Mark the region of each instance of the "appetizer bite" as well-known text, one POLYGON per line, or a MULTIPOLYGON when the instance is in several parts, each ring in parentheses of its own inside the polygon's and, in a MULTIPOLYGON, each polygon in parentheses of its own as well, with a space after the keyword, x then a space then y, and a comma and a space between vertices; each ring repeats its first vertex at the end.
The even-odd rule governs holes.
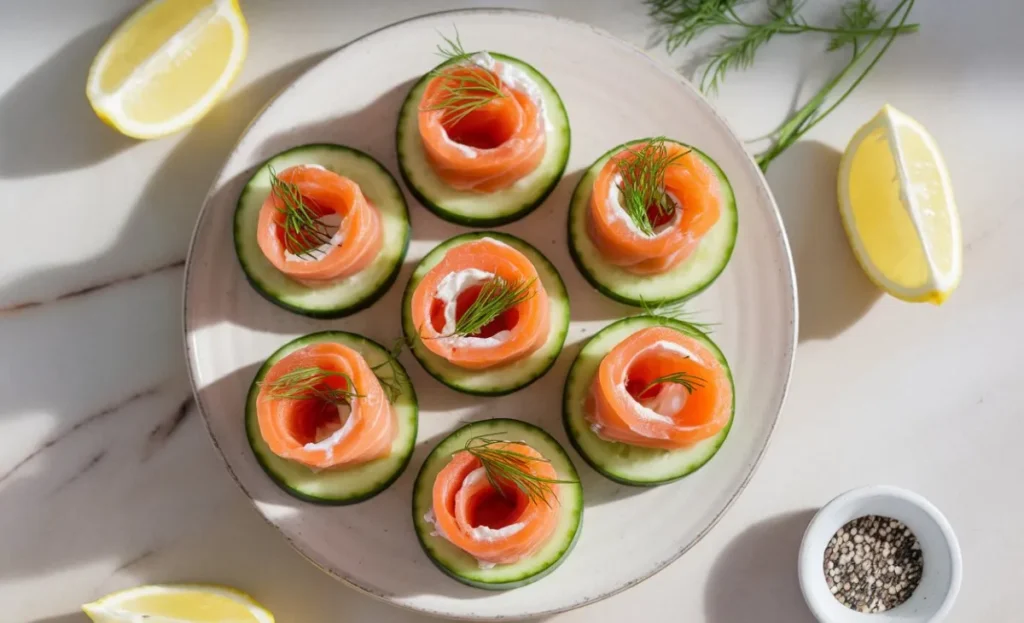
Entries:
POLYGON ((737 213, 732 189, 724 173, 709 157, 694 148, 661 137, 630 142, 612 149, 597 160, 578 183, 570 206, 568 228, 571 255, 579 270, 592 285, 608 297, 627 304, 664 303, 686 299, 710 285, 726 266, 734 247, 737 229, 737 213))
POLYGON ((367 307, 384 294, 396 278, 409 244, 410 224, 404 197, 393 177, 369 155, 340 145, 319 144, 297 147, 276 156, 261 165, 242 191, 235 214, 234 238, 237 256, 250 283, 261 295, 281 307, 310 317, 339 318, 367 307))
POLYGON ((684 477, 708 462, 722 445, 730 429, 734 411, 734 393, 731 372, 723 354, 711 340, 692 324, 668 317, 645 315, 619 320, 593 336, 579 353, 568 374, 563 397, 563 420, 570 440, 587 462, 610 479, 629 485, 657 485, 684 477))
POLYGON ((400 114, 397 131, 397 151, 401 173, 411 191, 422 204, 445 220, 472 226, 492 226, 517 220, 538 206, 557 184, 566 166, 570 144, 570 129, 565 109, 555 89, 536 69, 518 59, 492 52, 466 53, 456 35, 455 40, 448 39, 437 49, 446 60, 418 81, 407 97, 400 114))
POLYGON ((480 395, 502 395, 521 389, 541 376, 552 366, 563 346, 570 320, 568 295, 557 271, 538 250, 516 237, 494 232, 459 235, 442 243, 424 258, 411 276, 403 301, 403 331, 414 355, 427 371, 445 385, 462 392, 480 395))
POLYGON ((494 419, 470 424, 449 435, 429 454, 416 480, 413 501, 413 518, 417 535, 427 555, 441 570, 462 583, 486 589, 509 589, 534 582, 555 569, 565 559, 579 535, 584 496, 573 464, 556 440, 535 426, 513 419, 494 419))
POLYGON ((301 337, 283 346, 263 364, 251 386, 246 407, 246 433, 259 464, 273 480, 287 492, 301 499, 322 504, 349 504, 367 499, 386 489, 401 474, 410 459, 416 440, 418 409, 415 393, 403 368, 391 352, 367 338, 341 331, 326 331, 301 337))

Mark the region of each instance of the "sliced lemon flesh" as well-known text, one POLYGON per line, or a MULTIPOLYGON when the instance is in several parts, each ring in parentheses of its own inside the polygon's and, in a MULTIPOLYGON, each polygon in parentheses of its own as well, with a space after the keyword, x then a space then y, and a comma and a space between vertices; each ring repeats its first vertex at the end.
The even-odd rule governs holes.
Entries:
POLYGON ((143 620, 149 623, 274 623, 274 618, 270 613, 246 594, 231 588, 209 585, 148 585, 117 592, 82 607, 84 611, 95 623, 135 623, 143 620))
POLYGON ((936 142, 918 122, 890 106, 886 106, 855 134, 841 159, 839 177, 839 203, 843 222, 855 254, 869 278, 888 293, 906 301, 943 303, 958 285, 962 271, 962 245, 960 225, 949 175, 936 142))
POLYGON ((118 27, 98 53, 90 69, 86 90, 89 101, 99 117, 126 135, 138 138, 155 138, 175 132, 196 123, 220 98, 237 75, 246 55, 248 36, 246 23, 236 0, 150 0, 118 27))

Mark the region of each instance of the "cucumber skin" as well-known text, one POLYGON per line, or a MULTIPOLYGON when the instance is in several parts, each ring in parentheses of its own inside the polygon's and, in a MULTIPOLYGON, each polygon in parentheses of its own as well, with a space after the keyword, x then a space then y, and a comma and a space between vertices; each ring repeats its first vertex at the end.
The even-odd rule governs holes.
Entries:
MULTIPOLYGON (((586 345, 585 343, 570 367, 565 383, 564 398, 562 404, 562 420, 566 435, 578 455, 594 470, 610 480, 627 486, 647 488, 659 486, 680 480, 690 475, 708 463, 717 453, 726 440, 735 420, 735 385, 730 366, 726 365, 733 399, 732 412, 729 421, 719 434, 720 439, 703 461, 689 465, 688 470, 675 477, 654 481, 638 481, 627 479, 607 471, 584 451, 573 430, 570 420, 570 407, 568 403, 569 387, 574 380, 574 371, 576 363, 586 345)), ((698 333, 703 337, 710 340, 704 333, 690 328, 674 319, 666 317, 657 317, 664 325, 679 329, 689 333, 698 333)), ((609 325, 588 339, 588 343, 602 332, 636 319, 636 317, 626 317, 609 325)))
MULTIPOLYGON (((484 590, 493 591, 503 591, 518 588, 540 580, 556 570, 569 555, 575 547, 579 540, 583 524, 582 513, 579 513, 576 531, 572 540, 560 555, 559 559, 540 572, 529 576, 521 580, 504 583, 486 583, 474 581, 459 575, 445 566, 428 554, 428 557, 433 565, 449 577, 463 584, 484 590)), ((421 547, 426 547, 420 532, 416 531, 421 547)), ((415 520, 415 507, 413 512, 415 520)))
MULTIPOLYGON (((311 496, 293 488, 283 479, 276 474, 264 460, 260 453, 255 450, 256 445, 252 436, 253 432, 247 424, 250 410, 250 402, 255 400, 257 384, 266 374, 271 366, 264 362, 256 373, 250 387, 243 416, 243 424, 251 450, 261 468, 276 485, 291 496, 306 502, 321 506, 347 506, 365 501, 387 490, 405 471, 410 463, 415 450, 415 443, 393 475, 378 488, 359 496, 340 500, 311 496)), ((328 330, 304 335, 283 345, 268 357, 269 362, 280 350, 300 340, 307 341, 311 344, 317 342, 316 338, 341 334, 361 339, 387 352, 386 348, 374 340, 361 335, 344 331, 328 330)), ((418 402, 413 384, 403 366, 402 370, 406 377, 408 388, 416 405, 417 416, 413 424, 413 438, 418 437, 418 402)))
MULTIPOLYGON (((370 307, 383 297, 395 283, 401 271, 403 263, 399 261, 389 276, 380 284, 379 288, 358 303, 339 310, 310 310, 289 304, 277 298, 272 294, 268 292, 252 279, 246 271, 242 271, 248 283, 261 297, 275 305, 296 314, 316 319, 326 320, 343 318, 364 310, 370 307)), ((411 235, 406 235, 401 254, 404 259, 406 255, 410 244, 411 235)))
MULTIPOLYGON (((421 486, 421 480, 427 464, 433 456, 434 451, 448 440, 473 423, 470 423, 454 431, 439 442, 431 451, 421 467, 413 486, 411 510, 414 529, 419 543, 433 565, 446 575, 463 584, 488 591, 501 591, 513 589, 533 583, 550 574, 565 561, 579 540, 582 531, 584 503, 581 501, 579 509, 575 512, 576 528, 573 538, 561 552, 558 558, 542 571, 511 582, 497 583, 478 582, 464 577, 445 566, 431 555, 423 536, 416 528, 417 518, 416 496, 421 486)), ((510 422, 514 426, 527 426, 540 432, 561 449, 561 444, 539 426, 511 418, 491 418, 486 422, 510 422)), ((562 452, 566 461, 572 467, 578 481, 579 476, 571 459, 563 447, 562 452)), ((581 490, 582 492, 582 483, 578 483, 581 490)))
MULTIPOLYGON (((380 283, 379 287, 358 303, 338 309, 312 310, 289 304, 278 298, 258 283, 243 266, 242 255, 238 240, 242 234, 239 230, 239 221, 236 216, 250 190, 248 182, 240 194, 236 204, 232 226, 235 255, 246 281, 261 297, 273 304, 292 313, 316 319, 340 319, 351 315, 370 307, 386 294, 395 283, 399 275, 410 245, 412 228, 408 206, 403 200, 404 216, 408 225, 400 256, 402 261, 397 262, 391 273, 380 283)), ((334 150, 341 149, 372 161, 384 172, 390 173, 382 163, 363 151, 342 145, 327 143, 312 143, 294 147, 273 155, 258 166, 249 178, 253 177, 273 160, 290 153, 310 149, 327 149, 334 150)))
MULTIPOLYGON (((451 385, 443 376, 426 366, 413 349, 409 348, 414 357, 423 369, 433 378, 447 387, 464 394, 483 397, 499 397, 514 393, 529 386, 547 374, 555 364, 563 349, 571 322, 565 325, 558 338, 561 345, 557 353, 552 357, 545 368, 525 384, 509 388, 493 389, 468 389, 451 385)), ((492 237, 500 241, 507 241, 510 237, 517 242, 522 243, 546 261, 552 272, 558 278, 567 297, 568 292, 557 270, 547 257, 532 245, 520 238, 499 232, 485 231, 462 234, 446 240, 437 246, 447 245, 457 239, 467 242, 471 240, 487 237, 492 237)), ((405 329, 404 314, 410 305, 415 288, 420 282, 413 283, 412 274, 403 294, 402 304, 403 320, 402 324, 403 334, 405 329)), ((416 336, 405 335, 407 340, 416 339, 416 336)))
MULTIPOLYGON (((705 282, 683 296, 638 300, 618 294, 596 280, 579 255, 575 241, 571 211, 578 193, 583 191, 582 187, 593 165, 584 172, 574 190, 570 199, 570 211, 567 221, 567 235, 570 256, 578 271, 592 287, 603 295, 617 302, 636 307, 642 307, 646 305, 661 305, 682 302, 696 296, 712 285, 725 269, 735 248, 738 229, 738 211, 735 207, 735 196, 732 197, 733 210, 737 215, 731 234, 731 242, 727 251, 725 261, 713 272, 709 274, 705 282)), ((703 161, 713 168, 720 180, 727 180, 724 173, 714 160, 702 151, 694 147, 687 145, 685 146, 698 153, 703 161)), ((649 140, 648 137, 627 142, 614 147, 595 159, 595 163, 616 152, 633 144, 649 140)))
MULTIPOLYGON (((459 225, 476 228, 501 226, 522 219, 537 209, 554 192, 561 180, 566 169, 571 151, 571 123, 566 123, 565 128, 561 133, 567 144, 567 153, 551 184, 534 202, 519 210, 506 216, 491 218, 479 218, 467 217, 448 211, 423 195, 407 176, 405 161, 401 147, 405 131, 404 124, 411 95, 419 90, 430 78, 429 74, 425 74, 411 88, 399 112, 396 134, 395 146, 399 167, 399 172, 405 186, 418 202, 435 215, 449 222, 459 225)), ((492 57, 500 59, 511 59, 529 68, 543 77, 544 75, 531 65, 519 59, 497 53, 489 52, 492 57)), ((557 99, 558 109, 568 122, 569 117, 562 100, 559 95, 557 99)), ((447 61, 437 66, 434 70, 449 64, 447 61)), ((548 82, 553 92, 558 95, 557 90, 548 82)))
MULTIPOLYGON (((339 500, 335 500, 308 495, 289 486, 287 482, 277 476, 264 461, 258 452, 253 451, 260 467, 277 486, 290 495, 305 502, 321 506, 346 506, 356 504, 372 498, 387 490, 405 471, 411 461, 413 452, 408 453, 401 465, 390 479, 386 481, 377 489, 360 496, 339 500)), ((249 431, 247 429, 247 437, 251 447, 254 442, 249 431)), ((418 420, 417 422, 417 435, 418 433, 418 420)))
POLYGON ((586 454, 572 433, 567 409, 563 405, 563 424, 567 433, 570 443, 580 457, 593 469, 604 477, 617 483, 629 486, 643 488, 651 488, 678 481, 690 475, 708 463, 713 458, 724 443, 733 424, 733 417, 720 434, 721 438, 712 451, 705 460, 689 466, 689 471, 675 477, 657 481, 634 481, 616 475, 604 470, 601 466, 586 454))

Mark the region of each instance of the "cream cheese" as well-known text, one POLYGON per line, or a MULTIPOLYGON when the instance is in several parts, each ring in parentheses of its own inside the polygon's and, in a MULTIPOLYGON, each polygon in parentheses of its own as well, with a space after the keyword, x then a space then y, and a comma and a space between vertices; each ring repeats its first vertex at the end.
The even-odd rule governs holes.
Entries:
POLYGON ((468 288, 484 284, 494 279, 496 275, 490 272, 473 268, 452 272, 445 276, 438 285, 434 297, 443 302, 445 324, 440 333, 443 337, 436 338, 448 345, 463 348, 479 348, 492 347, 502 344, 511 337, 511 332, 507 330, 502 330, 487 338, 453 335, 456 328, 457 300, 459 295, 468 288))
MULTIPOLYGON (((498 62, 488 52, 479 52, 468 58, 469 62, 494 73, 502 83, 512 89, 526 94, 534 103, 537 107, 539 117, 546 132, 551 130, 552 124, 546 112, 545 103, 540 87, 527 73, 510 63, 498 62)), ((459 143, 451 139, 445 130, 443 134, 443 140, 448 144, 458 148, 461 153, 469 158, 476 158, 479 152, 484 150, 459 143)))
MULTIPOLYGON (((634 413, 641 419, 669 424, 675 423, 672 416, 684 407, 686 400, 686 394, 675 392, 660 392, 654 397, 640 401, 636 400, 626 389, 625 383, 619 383, 616 388, 619 395, 631 405, 634 413)), ((635 360, 645 354, 660 350, 680 355, 697 363, 703 365, 702 359, 684 346, 665 340, 660 340, 640 351, 634 358, 635 360)))
POLYGON ((679 200, 670 192, 664 191, 674 206, 672 218, 667 222, 656 227, 653 235, 649 235, 642 231, 623 207, 620 186, 622 182, 622 174, 616 174, 611 183, 608 194, 605 199, 605 211, 612 220, 623 222, 629 230, 639 236, 652 239, 659 237, 675 227, 682 215, 682 206, 679 200))
MULTIPOLYGON (((337 407, 338 413, 342 426, 329 435, 316 442, 305 444, 303 448, 306 452, 319 451, 324 451, 328 460, 333 460, 334 453, 334 448, 348 436, 353 428, 358 418, 358 401, 353 401, 352 405, 346 404, 339 404, 337 407)), ((325 431, 321 428, 317 428, 317 435, 318 437, 325 431)))
MULTIPOLYGON (((493 542, 513 535, 519 532, 525 527, 525 523, 516 523, 496 529, 485 526, 477 526, 470 528, 469 537, 475 541, 482 542, 493 542)), ((432 506, 423 516, 424 521, 433 526, 435 530, 430 533, 431 536, 440 537, 452 542, 441 527, 432 506)), ((486 470, 481 467, 471 472, 463 479, 462 487, 472 485, 486 478, 486 470)), ((495 567, 496 563, 476 559, 480 569, 490 569, 495 567)))
POLYGON ((551 130, 551 123, 547 116, 543 95, 539 86, 528 74, 511 63, 501 62, 498 70, 499 63, 488 52, 478 52, 470 57, 469 62, 486 69, 496 74, 503 84, 514 90, 524 93, 535 103, 543 120, 545 131, 551 130))
MULTIPOLYGON (((525 527, 525 523, 514 523, 497 529, 482 525, 473 527, 470 531, 470 537, 476 541, 485 542, 493 542, 514 535, 520 531, 525 527)), ((461 486, 465 487, 475 485, 482 481, 487 479, 485 468, 480 467, 466 475, 461 486)))
POLYGON ((460 143, 451 139, 447 131, 447 130, 442 129, 441 135, 443 142, 458 149, 463 155, 469 158, 476 158, 480 150, 471 146, 460 143))

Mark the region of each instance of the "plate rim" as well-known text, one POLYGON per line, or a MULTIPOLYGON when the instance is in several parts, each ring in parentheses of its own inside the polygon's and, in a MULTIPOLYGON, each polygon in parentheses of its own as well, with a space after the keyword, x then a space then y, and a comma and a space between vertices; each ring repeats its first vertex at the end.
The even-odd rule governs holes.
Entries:
POLYGON ((616 588, 568 605, 528 614, 529 618, 548 617, 602 601, 619 594, 651 578, 679 559, 706 536, 733 506, 746 489, 767 453, 790 392, 799 334, 798 287, 791 247, 780 211, 763 172, 756 164, 732 126, 694 85, 681 74, 651 56, 641 48, 601 28, 588 23, 531 9, 481 7, 435 11, 416 15, 383 25, 323 53, 322 57, 274 94, 245 127, 227 155, 205 196, 190 237, 182 280, 182 335, 189 386, 209 438, 231 477, 240 488, 259 517, 274 529, 299 554, 322 572, 363 594, 403 610, 463 621, 492 621, 508 619, 505 615, 494 616, 459 614, 413 606, 367 588, 317 562, 261 511, 252 495, 236 474, 214 434, 196 380, 189 330, 189 285, 193 271, 194 250, 200 229, 209 213, 210 201, 222 180, 228 163, 236 154, 241 143, 255 124, 277 100, 297 82, 346 49, 383 31, 417 21, 445 16, 474 15, 519 15, 557 22, 573 27, 586 29, 633 54, 657 71, 670 77, 683 88, 689 90, 714 118, 728 130, 728 138, 745 157, 742 161, 758 182, 756 191, 768 205, 785 260, 785 282, 789 284, 790 296, 783 298, 791 329, 784 356, 787 361, 772 419, 763 444, 736 490, 712 519, 688 544, 653 566, 644 574, 616 588))

